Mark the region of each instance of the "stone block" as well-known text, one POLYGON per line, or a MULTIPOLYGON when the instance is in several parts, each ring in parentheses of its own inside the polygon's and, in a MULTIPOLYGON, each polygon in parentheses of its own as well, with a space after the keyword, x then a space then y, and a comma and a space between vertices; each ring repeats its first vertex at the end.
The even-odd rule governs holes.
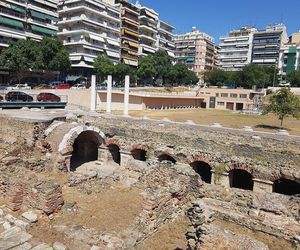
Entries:
POLYGON ((27 211, 29 212, 25 212, 22 214, 22 218, 23 217, 29 221, 29 222, 34 223, 38 221, 38 218, 36 214, 31 211, 27 211))
POLYGON ((265 193, 272 193, 273 191, 273 182, 259 179, 253 179, 254 184, 253 186, 253 190, 254 192, 265 193))

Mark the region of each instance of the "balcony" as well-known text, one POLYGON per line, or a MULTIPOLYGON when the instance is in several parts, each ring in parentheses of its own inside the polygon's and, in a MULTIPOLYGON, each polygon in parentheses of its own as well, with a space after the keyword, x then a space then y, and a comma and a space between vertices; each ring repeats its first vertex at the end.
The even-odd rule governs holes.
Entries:
POLYGON ((66 13, 70 14, 68 13, 76 11, 78 12, 87 11, 99 16, 109 19, 118 23, 120 22, 120 21, 119 17, 114 16, 110 15, 109 14, 108 12, 102 9, 98 9, 92 8, 89 4, 85 3, 84 4, 80 3, 78 4, 74 4, 66 6, 65 6, 60 10, 58 12, 60 15, 66 13))

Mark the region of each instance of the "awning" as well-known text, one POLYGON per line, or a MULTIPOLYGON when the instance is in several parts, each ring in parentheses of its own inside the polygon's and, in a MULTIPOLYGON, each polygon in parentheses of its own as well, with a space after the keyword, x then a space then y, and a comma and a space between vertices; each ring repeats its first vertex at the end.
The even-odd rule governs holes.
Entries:
POLYGON ((146 14, 156 20, 157 20, 158 17, 156 15, 149 11, 145 9, 146 14))
POLYGON ((102 37, 91 34, 89 34, 89 37, 94 40, 98 41, 105 42, 104 38, 102 37))
POLYGON ((0 5, 8 8, 21 13, 24 14, 26 14, 26 10, 25 7, 20 6, 13 4, 9 3, 5 3, 1 1, 0 4, 0 5))
POLYGON ((31 25, 32 31, 34 31, 40 33, 46 34, 49 35, 54 36, 58 33, 54 30, 53 30, 46 28, 35 25, 31 25))
POLYGON ((112 45, 116 46, 120 46, 119 42, 108 39, 107 38, 107 42, 112 45))
POLYGON ((124 29, 124 32, 130 35, 137 37, 139 36, 139 34, 128 30, 124 29))
POLYGON ((106 52, 108 56, 116 58, 120 58, 120 57, 119 53, 113 52, 107 50, 106 52))
POLYGON ((143 47, 144 50, 152 53, 155 53, 155 50, 154 49, 150 49, 145 47, 143 47))
POLYGON ((53 16, 48 15, 40 12, 38 12, 34 10, 30 10, 31 16, 34 17, 45 20, 49 20, 58 21, 58 18, 53 16))
POLYGON ((139 48, 139 44, 138 43, 130 42, 129 40, 129 45, 136 48, 139 48))
POLYGON ((124 58, 124 63, 132 66, 138 66, 138 62, 136 61, 125 59, 124 58))
POLYGON ((169 51, 167 51, 168 55, 171 57, 175 57, 175 54, 173 52, 169 51))
POLYGON ((12 19, 6 17, 0 16, 0 24, 6 25, 16 28, 14 27, 24 29, 24 27, 23 22, 12 19))
POLYGON ((189 62, 194 62, 195 60, 195 58, 187 58, 186 61, 189 62))

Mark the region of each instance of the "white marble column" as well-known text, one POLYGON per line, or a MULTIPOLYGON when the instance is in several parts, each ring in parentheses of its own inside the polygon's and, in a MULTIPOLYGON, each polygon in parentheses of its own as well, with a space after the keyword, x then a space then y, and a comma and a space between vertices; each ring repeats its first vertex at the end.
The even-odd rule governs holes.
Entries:
POLYGON ((94 75, 92 75, 91 80, 91 102, 90 111, 94 112, 95 111, 96 111, 97 100, 96 81, 96 76, 94 75))
POLYGON ((110 74, 107 79, 107 96, 106 105, 107 103, 106 113, 110 114, 111 112, 112 96, 112 77, 110 74))
POLYGON ((128 116, 129 112, 128 114, 129 106, 129 91, 130 81, 130 77, 131 76, 127 75, 125 77, 125 83, 124 98, 124 116, 128 116))

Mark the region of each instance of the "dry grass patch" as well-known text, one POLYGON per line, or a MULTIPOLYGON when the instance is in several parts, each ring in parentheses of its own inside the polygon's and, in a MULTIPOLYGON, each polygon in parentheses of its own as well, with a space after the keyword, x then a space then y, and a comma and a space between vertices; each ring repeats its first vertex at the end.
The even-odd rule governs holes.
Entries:
MULTIPOLYGON (((156 110, 134 111, 130 112, 130 116, 147 116, 154 119, 162 119, 166 117, 174 121, 183 122, 187 120, 193 120, 195 123, 203 125, 209 125, 216 122, 221 124, 225 127, 236 128, 241 128, 244 126, 250 126, 254 128, 259 131, 276 132, 279 128, 280 123, 277 117, 271 114, 266 116, 250 115, 245 115, 237 113, 230 111, 216 110, 196 109, 186 109, 184 110, 156 110)), ((300 135, 300 121, 289 117, 284 120, 284 127, 289 130, 291 134, 300 135)))
POLYGON ((220 220, 216 220, 212 223, 214 224, 238 234, 242 234, 250 237, 262 242, 268 246, 270 250, 280 250, 284 249, 286 250, 290 250, 294 249, 292 245, 288 242, 283 239, 282 239, 260 232, 253 231, 249 229, 230 222, 220 220))
POLYGON ((189 221, 186 217, 181 217, 179 218, 178 218, 174 221, 162 226, 158 231, 143 242, 136 248, 139 250, 171 250, 175 249, 179 250, 182 249, 182 250, 187 248, 185 234, 187 232, 189 221))

